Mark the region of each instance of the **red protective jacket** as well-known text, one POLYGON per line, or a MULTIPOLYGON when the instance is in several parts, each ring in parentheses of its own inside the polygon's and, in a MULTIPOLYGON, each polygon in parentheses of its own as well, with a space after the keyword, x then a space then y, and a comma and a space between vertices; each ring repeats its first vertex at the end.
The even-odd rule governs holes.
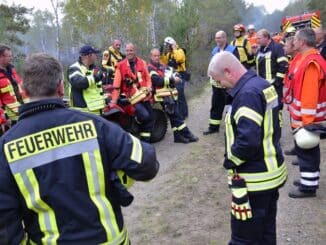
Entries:
POLYGON ((114 90, 112 93, 112 100, 116 101, 121 93, 123 93, 129 98, 136 93, 136 88, 132 85, 136 85, 137 88, 146 87, 151 91, 152 84, 147 67, 147 65, 145 61, 137 57, 136 56, 135 63, 135 72, 133 73, 130 66, 128 59, 125 59, 118 63, 116 70, 113 84, 114 90))
POLYGON ((289 103, 289 108, 291 119, 291 126, 295 128, 313 123, 321 122, 325 120, 326 112, 326 82, 325 78, 326 74, 326 62, 316 49, 311 49, 302 54, 296 55, 292 62, 285 80, 285 97, 284 95, 285 103, 289 103))
MULTIPOLYGON (((22 84, 22 79, 21 79, 12 65, 9 65, 6 70, 0 68, 0 107, 1 105, 0 114, 0 118, 4 118, 5 113, 9 119, 17 121, 18 117, 18 107, 24 102, 22 102, 26 97, 21 88, 22 84)), ((0 122, 1 123, 5 122, 2 119, 0 122)))

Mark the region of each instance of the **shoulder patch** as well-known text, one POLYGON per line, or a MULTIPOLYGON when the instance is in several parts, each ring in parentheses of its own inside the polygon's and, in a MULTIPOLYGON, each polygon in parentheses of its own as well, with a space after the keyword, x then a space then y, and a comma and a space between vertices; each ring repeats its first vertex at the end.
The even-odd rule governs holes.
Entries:
POLYGON ((275 107, 278 106, 278 95, 274 87, 275 86, 270 86, 262 91, 264 95, 265 99, 267 103, 267 109, 270 109, 275 107))

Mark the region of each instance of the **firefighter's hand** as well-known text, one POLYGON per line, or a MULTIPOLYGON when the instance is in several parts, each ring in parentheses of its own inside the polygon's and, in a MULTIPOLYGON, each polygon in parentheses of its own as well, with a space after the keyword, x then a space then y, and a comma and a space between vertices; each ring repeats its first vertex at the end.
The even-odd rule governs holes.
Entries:
POLYGON ((223 165, 225 169, 232 169, 236 167, 238 166, 236 165, 230 160, 226 158, 225 159, 223 165))
POLYGON ((95 75, 94 73, 94 78, 96 83, 100 81, 102 81, 103 77, 103 72, 100 70, 99 69, 96 73, 95 75))
POLYGON ((232 179, 231 189, 232 195, 231 209, 231 213, 236 219, 244 221, 248 219, 252 218, 252 212, 251 207, 249 201, 248 193, 246 184, 244 179, 236 175, 232 179))
POLYGON ((181 76, 179 76, 175 73, 173 74, 174 82, 177 83, 178 83, 182 81, 183 80, 179 77, 181 76))

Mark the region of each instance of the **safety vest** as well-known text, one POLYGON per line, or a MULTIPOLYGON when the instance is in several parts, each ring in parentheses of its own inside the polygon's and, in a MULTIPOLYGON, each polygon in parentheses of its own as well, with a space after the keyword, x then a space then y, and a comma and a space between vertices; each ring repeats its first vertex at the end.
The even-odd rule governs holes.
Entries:
MULTIPOLYGON (((280 131, 278 114, 278 96, 274 86, 266 86, 266 82, 251 72, 247 72, 241 79, 241 88, 233 98, 232 104, 229 108, 225 117, 226 133, 226 151, 227 159, 231 161, 235 165, 235 169, 238 174, 245 179, 247 186, 249 192, 257 192, 266 191, 277 188, 283 185, 287 178, 287 170, 279 143, 280 131), (258 139, 249 139, 256 136, 249 135, 243 135, 243 137, 236 139, 238 131, 244 134, 249 131, 251 126, 253 129, 260 128, 261 132, 260 136, 262 143, 258 147, 255 155, 250 155, 250 159, 246 153, 246 149, 250 150, 255 144, 252 144, 258 139), (266 105, 263 111, 261 105, 256 103, 258 97, 262 98, 261 104, 266 105), (253 90, 262 90, 258 94, 252 97, 250 95, 253 90), (232 149, 238 149, 241 153, 243 157, 239 157, 239 152, 232 149), (248 95, 245 102, 243 99, 244 95, 248 95), (245 122, 240 120, 247 120, 245 122)), ((233 170, 229 170, 229 182, 233 174, 233 170)))
POLYGON ((9 65, 8 68, 10 76, 5 70, 1 69, 0 70, 0 103, 5 112, 9 119, 16 121, 18 118, 18 107, 25 102, 27 102, 27 97, 25 93, 23 91, 21 87, 22 85, 22 80, 21 80, 13 66, 9 65))
POLYGON ((103 52, 102 65, 102 66, 106 68, 110 68, 114 70, 115 70, 116 65, 122 60, 125 58, 125 55, 124 55, 120 52, 116 50, 111 46, 110 45, 109 49, 103 52))
POLYGON ((117 69, 119 69, 121 76, 121 81, 117 81, 121 84, 115 84, 116 80, 113 85, 116 89, 120 89, 121 93, 126 95, 129 100, 131 104, 135 104, 147 98, 148 94, 148 90, 151 86, 150 78, 147 70, 147 66, 145 61, 137 57, 135 59, 135 73, 132 72, 128 59, 123 60, 117 65, 117 69))
MULTIPOLYGON (((296 55, 292 62, 285 80, 284 101, 285 103, 289 104, 289 108, 291 119, 292 127, 296 128, 302 126, 304 126, 302 122, 303 121, 302 116, 305 115, 309 116, 314 117, 313 122, 317 123, 325 120, 326 116, 326 62, 316 49, 314 49, 305 55, 300 54, 296 55), (319 70, 319 90, 311 89, 311 93, 318 92, 315 94, 315 98, 318 98, 316 108, 302 108, 302 100, 301 98, 303 82, 306 69, 310 63, 315 63, 319 70)), ((312 84, 313 81, 311 81, 312 88, 316 87, 316 84, 312 84)))
MULTIPOLYGON (((224 50, 222 51, 226 51, 232 53, 234 52, 234 50, 238 47, 236 47, 232 45, 226 44, 226 46, 224 50)), ((210 77, 210 80, 209 81, 212 86, 219 88, 226 88, 222 86, 216 81, 210 77)), ((213 50, 211 54, 211 58, 216 54, 220 52, 220 50, 221 50, 219 46, 216 46, 213 50)))
MULTIPOLYGON (((82 90, 83 98, 86 102, 87 108, 82 108, 76 107, 72 104, 71 105, 73 108, 83 110, 81 111, 91 112, 96 114, 100 114, 100 110, 102 110, 105 106, 105 96, 103 95, 102 82, 97 82, 96 84, 94 77, 92 76, 86 75, 88 74, 92 74, 94 73, 94 69, 89 69, 85 66, 80 64, 80 62, 76 62, 69 68, 77 68, 78 71, 70 75, 69 79, 70 79, 75 75, 81 75, 87 77, 88 81, 90 79, 88 88, 82 90)), ((72 100, 71 98, 71 104, 72 102, 73 104, 72 100)))
POLYGON ((168 76, 165 76, 165 72, 166 66, 160 63, 159 62, 159 66, 155 66, 154 64, 150 63, 148 65, 148 68, 150 76, 154 75, 158 75, 159 77, 164 78, 164 85, 159 87, 160 86, 155 86, 155 88, 153 84, 154 90, 154 100, 160 102, 162 102, 164 97, 171 96, 176 100, 178 99, 178 92, 176 88, 174 87, 170 87, 170 80, 168 76))
POLYGON ((240 62, 244 64, 249 64, 253 63, 253 59, 251 57, 250 44, 247 39, 243 36, 237 38, 231 42, 231 46, 232 45, 237 47, 240 59, 240 62))

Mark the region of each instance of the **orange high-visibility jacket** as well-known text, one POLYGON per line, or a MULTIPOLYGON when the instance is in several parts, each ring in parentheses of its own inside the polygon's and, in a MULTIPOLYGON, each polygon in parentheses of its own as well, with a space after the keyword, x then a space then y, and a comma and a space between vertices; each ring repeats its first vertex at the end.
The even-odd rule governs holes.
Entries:
POLYGON ((326 62, 316 49, 312 48, 304 53, 296 55, 292 62, 285 80, 285 103, 289 103, 289 108, 291 119, 291 126, 294 128, 324 121, 326 117, 326 82, 325 78, 326 68, 326 62))

